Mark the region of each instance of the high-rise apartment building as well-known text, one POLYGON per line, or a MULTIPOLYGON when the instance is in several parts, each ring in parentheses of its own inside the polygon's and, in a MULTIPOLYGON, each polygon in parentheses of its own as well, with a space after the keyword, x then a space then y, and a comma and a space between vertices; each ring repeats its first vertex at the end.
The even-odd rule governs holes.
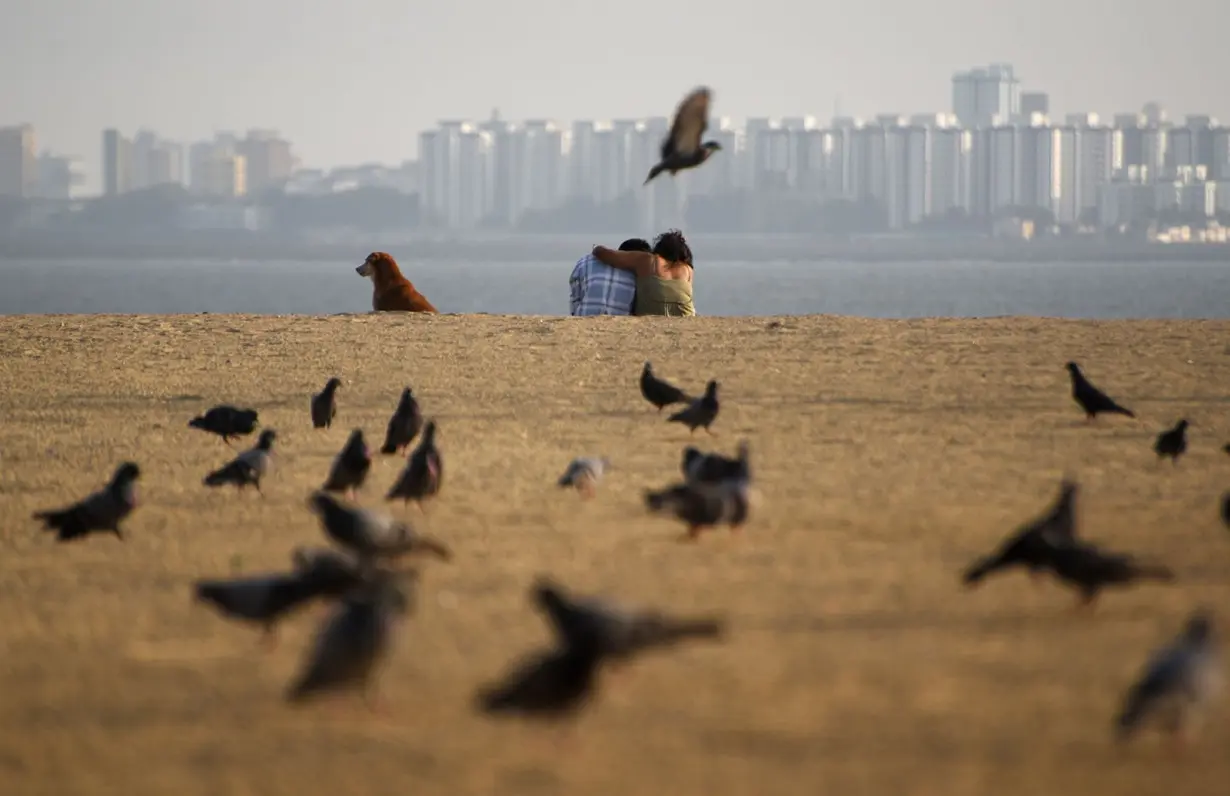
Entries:
POLYGON ((1002 124, 1017 117, 1021 112, 1018 80, 1011 65, 1005 64, 992 64, 984 68, 978 68, 955 74, 952 79, 953 109, 962 126, 973 128, 987 128, 1002 124))
POLYGON ((0 128, 0 196, 19 197, 34 197, 38 186, 38 172, 35 130, 30 124, 0 128))

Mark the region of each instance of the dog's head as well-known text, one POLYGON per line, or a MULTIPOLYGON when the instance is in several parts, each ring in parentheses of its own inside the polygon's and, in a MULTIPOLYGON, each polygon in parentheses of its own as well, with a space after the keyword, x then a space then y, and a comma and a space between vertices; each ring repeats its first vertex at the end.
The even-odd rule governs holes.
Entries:
POLYGON ((356 268, 356 272, 359 276, 376 278, 397 272, 397 264, 391 255, 385 252, 372 252, 361 265, 356 268))

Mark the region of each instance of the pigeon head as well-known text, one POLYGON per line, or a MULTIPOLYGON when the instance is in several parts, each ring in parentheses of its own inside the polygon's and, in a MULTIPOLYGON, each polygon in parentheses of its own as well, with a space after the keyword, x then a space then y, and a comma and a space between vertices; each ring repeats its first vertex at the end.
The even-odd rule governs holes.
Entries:
POLYGON ((1183 634, 1188 641, 1195 643, 1202 643, 1211 637, 1213 631, 1212 624, 1212 612, 1207 608, 1199 608, 1187 620, 1183 634))
POLYGON ((1066 362, 1066 369, 1073 375, 1077 375, 1081 372, 1078 364, 1072 361, 1066 362))
POLYGON ((342 384, 341 380, 336 377, 331 377, 327 382, 324 388, 326 392, 335 390, 339 388, 342 384))
POLYGON ((132 462, 123 462, 117 469, 113 477, 113 482, 120 484, 131 482, 136 480, 141 476, 141 471, 138 465, 132 462))
POLYGON ((267 451, 271 450, 273 442, 277 439, 277 432, 272 429, 265 429, 261 434, 259 438, 257 447, 262 450, 267 451))
POLYGON ((685 469, 690 467, 692 463, 703 456, 702 452, 694 446, 686 446, 683 451, 683 462, 685 469))
POLYGON ((241 422, 247 422, 253 425, 257 424, 258 420, 258 412, 254 410, 243 410, 238 413, 237 417, 241 418, 241 422))
POLYGON ((432 420, 428 420, 423 431, 423 443, 427 445, 434 444, 436 433, 436 423, 434 419, 432 420))
POLYGON ((652 373, 652 366, 650 361, 645 361, 643 364, 643 373, 652 373))
POLYGON ((558 583, 548 576, 544 575, 537 576, 531 589, 531 598, 534 604, 545 609, 552 606, 558 606, 564 604, 566 600, 558 583))
POLYGON ((706 385, 705 396, 711 398, 716 397, 719 385, 719 383, 715 380, 710 380, 706 385))
POLYGON ((711 154, 717 151, 721 151, 722 147, 720 143, 716 141, 708 141, 702 144, 702 149, 705 150, 707 154, 711 154))
POLYGON ((311 495, 308 500, 308 507, 313 511, 323 516, 327 516, 341 512, 341 507, 337 500, 330 495, 323 491, 318 490, 311 495))
POLYGON ((1176 429, 1180 431, 1184 431, 1190 426, 1189 421, 1185 418, 1179 420, 1177 424, 1176 429))

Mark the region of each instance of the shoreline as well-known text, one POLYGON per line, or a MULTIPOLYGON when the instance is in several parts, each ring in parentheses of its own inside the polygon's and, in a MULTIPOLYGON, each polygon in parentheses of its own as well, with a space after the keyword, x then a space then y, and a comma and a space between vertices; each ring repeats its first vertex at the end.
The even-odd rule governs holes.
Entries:
MULTIPOLYGON (((357 251, 389 250, 399 257, 474 259, 492 258, 516 263, 574 257, 605 236, 601 234, 566 236, 508 235, 451 239, 407 233, 403 235, 380 235, 329 242, 308 242, 299 239, 240 234, 181 236, 152 235, 141 240, 109 239, 104 235, 27 235, 0 239, 0 259, 117 259, 168 260, 207 259, 331 261, 355 259, 357 251)), ((779 260, 870 262, 902 262, 959 261, 1006 263, 1153 262, 1230 262, 1230 244, 1159 244, 1111 239, 1014 241, 982 238, 876 237, 837 239, 831 237, 715 235, 688 236, 695 250, 711 259, 764 261, 779 260)))
POLYGON ((1174 766, 1152 733, 1116 748, 1110 729, 1125 692, 1153 650, 1172 638, 1195 605, 1230 606, 1230 543, 1216 506, 1229 484, 1230 320, 874 319, 838 315, 668 318, 380 314, 362 312, 312 316, 194 315, 0 316, 0 516, 0 569, 10 586, 0 606, 6 697, 0 707, 0 777, 14 792, 85 793, 104 788, 137 796, 208 796, 244 786, 257 793, 382 792, 396 786, 426 796, 535 792, 620 796, 635 792, 714 796, 798 792, 910 794, 939 781, 946 796, 1077 794, 1214 793, 1230 776, 1230 723, 1223 698, 1188 751, 1191 765, 1174 766), (405 385, 439 426, 444 488, 425 512, 382 500, 406 459, 377 455, 357 502, 405 520, 453 548, 453 561, 424 563, 416 601, 377 684, 388 714, 371 716, 358 695, 292 708, 282 700, 323 617, 314 607, 284 621, 274 650, 261 650, 258 629, 225 619, 191 599, 194 580, 286 570, 293 548, 329 545, 305 503, 354 427, 376 448, 405 385), (472 709, 475 691, 552 638, 526 597, 539 572, 575 592, 678 613, 725 617, 725 638, 645 655, 608 680, 578 719, 562 755, 552 726, 482 717, 472 709), (1079 480, 1078 533, 1091 542, 1171 566, 1176 582, 1107 590, 1091 613, 1075 612, 1075 595, 1049 580, 1007 573, 965 590, 959 573, 1051 502, 1064 475, 1079 480), (721 529, 682 545, 680 524, 646 513, 643 492, 677 480, 684 445, 729 454, 748 440, 757 501, 741 534, 721 529), (124 459, 140 463, 139 502, 120 540, 104 535, 58 545, 28 517, 89 493, 124 459), (252 407, 278 436, 262 495, 204 488, 201 478, 256 441, 223 442, 186 426, 189 418, 220 402, 252 407), (711 436, 670 423, 638 394, 638 374, 647 359, 659 376, 694 392, 719 379, 722 406, 711 436), (1066 360, 1138 415, 1087 422, 1070 397, 1066 360), (555 484, 567 463, 579 455, 608 455, 614 465, 589 501, 555 484), (1188 454, 1175 466, 1155 462, 1152 439, 1179 417, 1191 418, 1188 454), (343 380, 334 427, 312 429, 307 400, 333 375, 343 380))

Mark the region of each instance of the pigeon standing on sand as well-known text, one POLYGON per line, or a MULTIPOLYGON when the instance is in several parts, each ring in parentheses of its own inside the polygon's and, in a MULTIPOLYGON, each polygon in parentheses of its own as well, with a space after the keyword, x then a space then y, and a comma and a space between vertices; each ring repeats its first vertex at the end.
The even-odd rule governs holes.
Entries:
POLYGON ((296 567, 292 572, 266 573, 226 579, 200 579, 194 585, 194 595, 197 601, 210 604, 223 615, 235 619, 259 624, 263 630, 262 639, 268 649, 274 648, 277 642, 276 627, 281 620, 314 599, 341 596, 362 583, 357 568, 350 567, 338 557, 317 556, 311 559, 296 553, 296 567))
POLYGON ((646 490, 644 497, 645 503, 650 511, 656 513, 669 512, 688 526, 684 541, 695 541, 703 531, 725 522, 733 532, 738 531, 746 521, 749 511, 748 482, 741 480, 729 480, 716 484, 678 484, 659 491, 646 490))
POLYGON ((1071 544, 1075 539, 1075 506, 1079 486, 1066 478, 1061 484, 1059 495, 1047 512, 1019 528, 991 554, 973 563, 963 574, 963 582, 968 587, 975 587, 988 575, 1017 566, 1024 566, 1033 578, 1038 578, 1049 565, 1055 545, 1071 544))
POLYGON ((406 466, 386 496, 386 500, 402 499, 406 503, 412 500, 416 501, 421 511, 423 501, 436 495, 440 491, 442 476, 442 457, 435 444, 436 424, 433 420, 426 423, 420 443, 408 458, 406 466))
POLYGON ((677 403, 690 403, 692 399, 681 389, 655 376, 650 361, 645 361, 640 378, 640 389, 643 397, 657 408, 660 413, 665 406, 677 403))
POLYGON ((142 473, 136 463, 124 462, 115 471, 111 480, 105 488, 66 508, 35 512, 32 517, 43 522, 45 530, 57 532, 57 541, 64 542, 82 537, 94 532, 110 532, 123 541, 123 535, 119 525, 137 506, 135 483, 142 473))
POLYGON ((558 481, 558 486, 562 488, 574 487, 588 498, 593 496, 597 483, 601 481, 605 473, 611 466, 608 457, 581 457, 573 460, 558 481))
POLYGON ((645 186, 663 171, 668 171, 673 177, 677 172, 697 167, 705 162, 713 153, 722 149, 721 144, 716 141, 701 142, 707 128, 711 91, 706 87, 698 87, 688 94, 677 107, 670 131, 660 145, 660 162, 653 166, 645 181, 645 186))
POLYGON ((1129 740, 1143 724, 1157 722, 1179 744, 1184 743, 1190 733, 1197 729, 1206 706, 1222 691, 1223 681, 1215 640, 1211 612, 1199 608, 1189 616, 1181 633, 1173 642, 1152 655, 1141 674, 1125 695, 1122 707, 1115 720, 1115 736, 1120 743, 1129 740))
POLYGON ((682 473, 689 484, 700 483, 715 484, 734 479, 750 479, 749 460, 749 446, 745 440, 739 443, 738 457, 732 458, 715 453, 704 453, 693 446, 686 446, 682 454, 681 467, 682 473))
POLYGON ((1078 366, 1076 362, 1068 362, 1066 366, 1070 374, 1072 389, 1072 397, 1080 406, 1086 414, 1088 420, 1092 421, 1099 413, 1121 414, 1131 418, 1137 417, 1132 411, 1120 405, 1088 381, 1078 366))
POLYGON ((411 570, 397 573, 382 573, 349 594, 319 629, 299 674, 287 689, 285 697, 291 704, 301 704, 321 694, 343 690, 362 690, 369 708, 377 708, 376 680, 379 668, 391 651, 396 629, 413 608, 413 594, 417 573, 411 570))
POLYGON ((309 506, 318 516, 326 535, 338 545, 353 552, 365 561, 377 558, 394 558, 413 553, 424 552, 446 561, 451 559, 451 551, 441 542, 416 532, 412 527, 385 514, 371 510, 346 506, 324 491, 318 491, 309 498, 309 506))
POLYGON ((1186 431, 1189 426, 1188 419, 1180 419, 1174 427, 1159 434, 1152 448, 1160 460, 1168 456, 1172 459, 1172 463, 1176 465, 1179 457, 1185 453, 1187 448, 1186 431))
POLYGON ((206 475, 203 481, 205 486, 215 487, 227 484, 233 484, 240 490, 249 485, 255 486, 257 492, 263 495, 261 488, 261 479, 269 469, 272 453, 272 447, 277 435, 273 429, 264 429, 261 434, 256 446, 241 453, 226 465, 206 475))
POLYGON ((532 598, 536 606, 548 616, 562 646, 596 647, 605 658, 622 661, 638 653, 652 649, 671 647, 683 642, 696 639, 721 639, 725 628, 724 620, 713 617, 684 618, 669 616, 657 610, 629 610, 610 602, 592 597, 575 597, 568 595, 562 587, 551 579, 540 576, 533 587, 532 598))
POLYGON ((204 414, 196 417, 188 422, 188 426, 220 436, 225 443, 229 445, 231 439, 252 434, 258 423, 258 412, 251 409, 242 409, 227 405, 219 405, 210 409, 204 414))
POLYGON ((1104 551, 1092 544, 1075 542, 1052 547, 1049 560, 1049 569, 1061 582, 1077 590, 1079 594, 1078 606, 1092 610, 1101 591, 1110 586, 1127 586, 1140 581, 1174 582, 1174 572, 1164 565, 1141 561, 1130 555, 1104 551))
POLYGON ((334 459, 327 479, 321 488, 326 491, 344 492, 353 497, 355 490, 363 485, 372 465, 372 459, 361 429, 354 429, 342 449, 334 459))
POLYGON ((711 434, 710 425, 716 420, 720 407, 717 393, 719 385, 716 380, 710 380, 702 397, 691 402, 689 406, 669 416, 668 422, 677 422, 686 425, 693 434, 697 427, 702 427, 711 434))
POLYGON ((394 413, 388 422, 384 443, 380 451, 383 455, 391 455, 408 447, 423 427, 424 419, 419 404, 413 395, 410 387, 405 387, 402 393, 394 413))
POLYGON ((310 403, 310 410, 313 427, 317 429, 330 427, 337 414, 337 402, 336 391, 341 385, 341 379, 334 377, 328 380, 321 392, 312 396, 310 403))

